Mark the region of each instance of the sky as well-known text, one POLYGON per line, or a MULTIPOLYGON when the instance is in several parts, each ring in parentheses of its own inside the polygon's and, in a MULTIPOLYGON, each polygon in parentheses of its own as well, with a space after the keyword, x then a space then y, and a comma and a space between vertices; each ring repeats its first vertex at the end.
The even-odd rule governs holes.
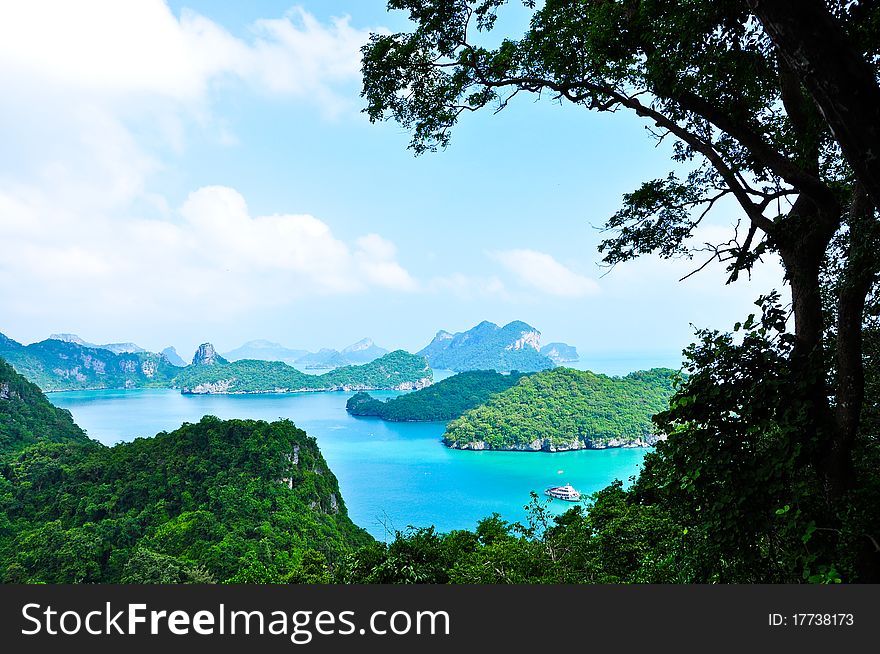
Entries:
MULTIPOLYGON (((406 15, 386 12, 384 0, 220 1, 25 0, 0 3, 0 218, 0 332, 23 343, 38 342, 54 332, 71 332, 95 343, 132 341, 154 352, 172 344, 187 359, 199 343, 210 341, 223 353, 256 338, 298 348, 342 347, 367 336, 388 349, 419 350, 440 330, 463 331, 486 319, 500 325, 520 319, 542 331, 542 342, 562 341, 577 346, 583 357, 637 357, 673 364, 698 327, 727 329, 751 312, 758 295, 782 286, 782 270, 774 260, 759 266, 752 278, 726 287, 718 265, 681 282, 677 281, 703 261, 667 261, 651 256, 608 269, 600 265, 601 224, 618 209, 622 195, 673 170, 668 143, 657 147, 640 118, 620 112, 609 116, 522 95, 500 113, 478 112, 460 121, 446 150, 417 157, 406 147, 411 136, 395 122, 371 124, 362 112, 359 50, 371 32, 405 31, 406 15)), ((726 204, 698 234, 698 242, 727 240, 740 214, 726 204)), ((501 33, 521 33, 526 15, 520 9, 499 25, 501 33)))

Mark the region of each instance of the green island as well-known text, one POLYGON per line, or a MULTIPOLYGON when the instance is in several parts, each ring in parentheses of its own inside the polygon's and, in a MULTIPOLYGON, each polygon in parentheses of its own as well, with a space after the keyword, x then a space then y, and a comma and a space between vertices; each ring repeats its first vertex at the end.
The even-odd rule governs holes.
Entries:
POLYGON ((464 412, 485 402, 494 394, 505 390, 518 383, 525 373, 514 372, 503 374, 490 370, 461 372, 427 387, 386 401, 379 400, 363 392, 357 393, 347 401, 346 409, 351 415, 367 417, 377 417, 383 420, 400 422, 411 421, 445 421, 461 416, 464 412))
POLYGON ((488 401, 450 422, 444 435, 444 444, 457 449, 488 450, 563 451, 652 444, 657 441, 650 417, 666 408, 673 391, 676 372, 669 369, 655 369, 637 372, 618 378, 565 368, 557 368, 524 377, 515 385, 491 397, 488 401))
POLYGON ((439 331, 431 342, 417 353, 427 358, 432 368, 452 370, 458 372, 473 370, 519 371, 531 372, 552 368, 555 364, 553 360, 539 351, 540 332, 523 321, 513 321, 501 327, 488 321, 484 321, 467 331, 453 334, 443 330, 439 331))
POLYGON ((186 394, 287 392, 380 389, 415 390, 432 384, 433 375, 424 358, 398 349, 366 364, 344 366, 321 375, 311 375, 300 371, 282 362, 273 362, 258 360, 242 360, 211 365, 189 366, 181 371, 172 382, 186 394))
POLYGON ((372 538, 349 520, 336 480, 313 439, 288 421, 221 420, 207 416, 197 423, 109 448, 87 438, 66 412, 52 406, 38 389, 0 360, 0 564, 6 583, 193 583, 281 581, 306 581, 309 566, 321 569, 354 548, 371 543, 372 538))

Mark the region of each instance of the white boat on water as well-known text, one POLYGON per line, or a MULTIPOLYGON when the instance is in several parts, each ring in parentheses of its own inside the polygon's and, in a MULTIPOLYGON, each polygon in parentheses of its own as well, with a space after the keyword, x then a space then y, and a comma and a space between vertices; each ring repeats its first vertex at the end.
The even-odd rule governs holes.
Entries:
POLYGON ((545 490, 545 495, 549 496, 553 498, 568 501, 579 501, 581 497, 580 493, 569 484, 563 486, 550 487, 545 490))

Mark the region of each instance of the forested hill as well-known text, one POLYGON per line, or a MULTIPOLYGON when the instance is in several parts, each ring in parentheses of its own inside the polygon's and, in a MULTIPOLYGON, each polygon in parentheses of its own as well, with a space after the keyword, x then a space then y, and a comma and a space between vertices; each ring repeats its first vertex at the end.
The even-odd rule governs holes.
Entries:
POLYGON ((201 394, 218 393, 254 393, 333 390, 361 390, 384 389, 413 390, 432 384, 433 375, 424 358, 398 349, 367 364, 341 367, 322 375, 311 375, 300 371, 284 363, 253 360, 244 360, 208 366, 188 366, 175 379, 173 384, 185 393, 201 394))
POLYGON ((527 450, 559 451, 649 444, 653 442, 651 416, 665 409, 673 391, 673 381, 677 373, 668 369, 655 369, 634 373, 618 378, 565 368, 559 368, 525 377, 516 385, 491 397, 487 402, 449 423, 443 440, 449 447, 467 449, 527 450))
POLYGON ((372 397, 367 393, 358 393, 349 399, 346 405, 347 412, 357 416, 377 417, 389 421, 441 421, 448 420, 461 416, 464 412, 485 402, 494 394, 507 389, 519 382, 525 373, 502 374, 492 371, 470 371, 457 374, 426 388, 385 401, 381 401, 372 397))
POLYGON ((0 565, 5 582, 89 583, 98 582, 144 583, 310 581, 310 574, 353 548, 372 542, 371 536, 350 521, 336 481, 313 439, 288 421, 221 420, 207 416, 196 424, 186 424, 178 430, 108 448, 99 444, 44 444, 30 447, 0 467, 0 565))
POLYGON ((432 368, 452 370, 458 372, 472 370, 495 370, 501 372, 516 370, 530 372, 552 368, 555 364, 551 359, 540 352, 540 331, 521 321, 514 321, 502 327, 488 321, 484 321, 467 331, 454 334, 441 330, 428 345, 417 353, 426 357, 432 368))
POLYGON ((182 369, 173 365, 164 355, 146 352, 115 352, 98 347, 92 347, 69 341, 49 339, 26 346, 0 334, 0 356, 13 366, 15 370, 45 391, 116 388, 156 387, 169 386, 173 377, 182 369))
POLYGON ((69 411, 55 407, 46 398, 38 387, 21 376, 4 360, 0 359, 0 460, 9 454, 34 444, 44 442, 62 443, 67 442, 88 442, 87 436, 73 421, 69 411))

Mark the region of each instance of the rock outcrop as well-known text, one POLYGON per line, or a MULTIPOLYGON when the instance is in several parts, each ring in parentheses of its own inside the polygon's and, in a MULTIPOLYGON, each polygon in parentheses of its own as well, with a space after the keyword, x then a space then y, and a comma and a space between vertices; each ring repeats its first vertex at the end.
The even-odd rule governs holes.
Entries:
POLYGON ((192 360, 192 365, 208 365, 225 364, 229 362, 217 353, 214 347, 211 343, 203 343, 198 348, 192 360))

